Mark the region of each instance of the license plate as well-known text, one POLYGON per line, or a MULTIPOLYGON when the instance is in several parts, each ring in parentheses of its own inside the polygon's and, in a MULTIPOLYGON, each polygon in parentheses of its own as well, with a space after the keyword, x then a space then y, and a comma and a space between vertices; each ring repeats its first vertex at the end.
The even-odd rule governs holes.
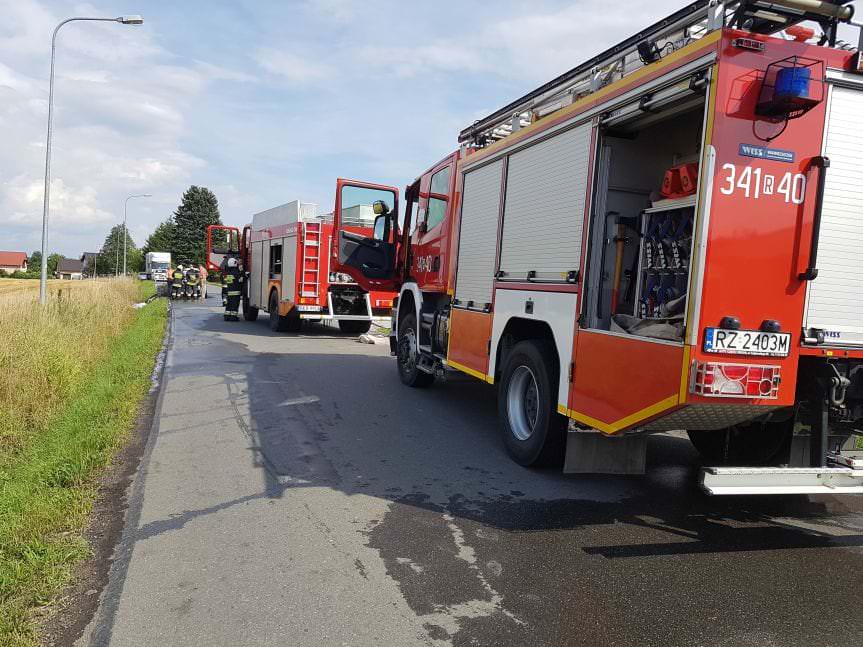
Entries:
POLYGON ((705 331, 704 352, 784 357, 789 354, 791 337, 790 333, 782 333, 742 330, 730 330, 715 328, 707 328, 705 331))

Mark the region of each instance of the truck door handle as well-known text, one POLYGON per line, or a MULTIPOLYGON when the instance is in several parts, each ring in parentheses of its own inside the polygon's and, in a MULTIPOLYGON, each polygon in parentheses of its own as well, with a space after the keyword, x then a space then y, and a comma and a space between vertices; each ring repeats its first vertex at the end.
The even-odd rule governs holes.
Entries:
POLYGON ((818 276, 817 261, 817 254, 819 242, 826 177, 826 170, 830 165, 829 158, 824 156, 817 156, 812 158, 809 166, 818 168, 818 177, 816 189, 816 200, 812 231, 808 264, 806 270, 798 275, 799 280, 804 281, 812 281, 818 276))

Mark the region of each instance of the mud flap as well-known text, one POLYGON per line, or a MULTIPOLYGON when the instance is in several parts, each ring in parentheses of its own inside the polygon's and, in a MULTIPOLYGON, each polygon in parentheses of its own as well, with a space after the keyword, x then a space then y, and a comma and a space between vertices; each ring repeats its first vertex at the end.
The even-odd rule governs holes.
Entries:
POLYGON ((567 434, 564 468, 564 473, 639 475, 645 474, 647 434, 624 434, 609 436, 597 430, 573 429, 571 426, 567 434))

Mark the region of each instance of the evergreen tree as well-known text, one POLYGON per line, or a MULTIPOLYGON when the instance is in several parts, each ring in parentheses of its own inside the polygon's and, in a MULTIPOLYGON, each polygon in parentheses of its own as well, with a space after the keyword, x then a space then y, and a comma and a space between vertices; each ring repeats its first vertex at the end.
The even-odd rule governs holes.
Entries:
POLYGON ((184 194, 181 202, 174 214, 173 259, 175 263, 203 264, 205 260, 206 248, 206 230, 209 225, 222 224, 219 212, 217 199, 213 192, 206 188, 192 185, 184 194))
MULTIPOLYGON (((110 275, 118 272, 122 273, 123 267, 123 244, 124 224, 120 224, 113 226, 107 235, 100 251, 96 265, 98 275, 110 275)), ((142 264, 142 255, 135 245, 130 233, 126 230, 127 271, 134 273, 140 271, 142 264)))
POLYGON ((141 250, 144 255, 150 252, 168 252, 173 254, 174 246, 174 237, 175 225, 172 217, 170 217, 160 224, 148 238, 141 250))

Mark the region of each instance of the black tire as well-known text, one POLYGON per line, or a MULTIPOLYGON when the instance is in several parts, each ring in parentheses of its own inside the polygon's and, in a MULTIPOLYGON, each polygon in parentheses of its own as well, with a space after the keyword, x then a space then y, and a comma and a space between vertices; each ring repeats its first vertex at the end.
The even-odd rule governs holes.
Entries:
POLYGON ((779 465, 787 459, 794 426, 794 417, 777 421, 765 420, 758 420, 736 425, 723 430, 711 431, 687 431, 690 440, 697 450, 705 463, 714 466, 730 465, 741 466, 772 466, 779 465))
POLYGON ((529 340, 517 343, 507 356, 501 378, 498 395, 498 408, 504 444, 513 460, 523 466, 559 464, 563 461, 567 420, 556 411, 559 375, 557 369, 558 364, 553 346, 544 340, 529 340))
POLYGON ((416 321, 416 316, 412 313, 408 313, 400 322, 398 326, 397 355, 397 367, 401 381, 406 385, 415 388, 424 388, 430 386, 434 381, 433 375, 419 369, 417 365, 418 351, 418 337, 416 321))
POLYGON ((259 312, 258 308, 250 305, 250 302, 248 297, 244 295, 242 299, 242 306, 243 316, 246 321, 252 322, 257 320, 259 312))
POLYGON ((268 304, 269 320, 269 326, 272 331, 277 332, 288 332, 288 317, 282 317, 279 313, 279 302, 277 293, 275 290, 271 292, 268 304))
POLYGON ((288 315, 284 317, 287 332, 298 333, 302 330, 302 321, 297 310, 293 309, 288 315))
POLYGON ((360 334, 367 333, 371 327, 371 321, 353 320, 338 320, 338 324, 341 332, 349 334, 360 334))

